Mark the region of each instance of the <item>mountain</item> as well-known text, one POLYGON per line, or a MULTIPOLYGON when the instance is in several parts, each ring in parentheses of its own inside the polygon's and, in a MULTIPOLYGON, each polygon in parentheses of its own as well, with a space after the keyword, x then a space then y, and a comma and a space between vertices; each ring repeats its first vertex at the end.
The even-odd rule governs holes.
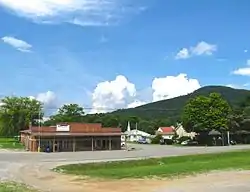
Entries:
POLYGON ((200 95, 207 96, 211 93, 214 92, 220 93, 224 99, 226 99, 232 107, 236 106, 248 96, 250 95, 250 91, 248 90, 240 89, 236 89, 228 87, 222 86, 208 86, 200 88, 192 93, 174 98, 165 100, 163 100, 151 103, 134 108, 127 109, 123 109, 112 112, 112 114, 118 115, 129 116, 137 116, 141 118, 151 120, 151 119, 168 118, 172 120, 178 120, 182 111, 182 110, 186 103, 189 99, 200 95))

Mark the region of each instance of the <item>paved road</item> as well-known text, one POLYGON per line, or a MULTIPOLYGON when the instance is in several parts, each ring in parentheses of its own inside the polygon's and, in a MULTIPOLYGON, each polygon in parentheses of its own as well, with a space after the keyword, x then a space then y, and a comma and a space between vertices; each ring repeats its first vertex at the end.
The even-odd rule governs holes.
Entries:
POLYGON ((250 145, 224 146, 226 147, 179 147, 160 145, 130 145, 136 148, 136 150, 130 151, 121 150, 119 151, 94 151, 78 152, 70 153, 66 152, 58 153, 41 153, 19 152, 12 152, 0 151, 0 162, 10 162, 8 163, 15 162, 55 162, 55 164, 59 162, 85 161, 88 160, 107 160, 118 159, 141 158, 157 157, 172 156, 185 155, 192 154, 207 153, 222 152, 236 150, 246 149, 250 149, 250 145))
MULTIPOLYGON (((86 152, 64 153, 48 153, 50 154, 42 153, 16 152, 0 151, 0 179, 10 179, 22 181, 29 184, 49 191, 49 189, 46 182, 48 182, 48 178, 52 178, 49 169, 54 167, 58 165, 71 163, 100 161, 123 160, 141 158, 184 155, 191 154, 208 153, 229 151, 236 150, 246 149, 250 149, 250 146, 244 145, 220 147, 178 147, 159 145, 131 145, 137 149, 133 151, 104 151, 86 152), (43 182, 38 182, 40 178, 45 178, 43 182)), ((57 188, 60 192, 66 187, 59 188, 59 186, 54 186, 52 191, 54 192, 58 191, 53 189, 57 188)), ((174 190, 170 191, 169 190, 165 192, 179 191, 181 192, 184 190, 172 188, 174 190)), ((246 192, 243 190, 238 190, 238 192, 246 192)))

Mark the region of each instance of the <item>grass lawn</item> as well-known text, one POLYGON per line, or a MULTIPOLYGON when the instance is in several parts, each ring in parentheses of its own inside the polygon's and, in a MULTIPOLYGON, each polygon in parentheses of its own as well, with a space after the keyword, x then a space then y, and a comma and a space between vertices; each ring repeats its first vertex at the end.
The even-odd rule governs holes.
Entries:
POLYGON ((20 142, 13 138, 0 138, 0 149, 24 149, 24 147, 20 142))
POLYGON ((250 169, 250 150, 244 150, 246 151, 230 152, 213 154, 195 155, 172 157, 146 159, 142 160, 123 161, 107 162, 98 163, 80 164, 67 165, 59 166, 53 170, 62 173, 77 175, 82 176, 87 176, 101 178, 117 179, 128 178, 139 178, 159 176, 160 177, 172 177, 192 174, 206 172, 214 170, 239 169, 250 169))
POLYGON ((36 190, 29 188, 26 186, 25 185, 13 182, 0 182, 0 192, 37 192, 36 190))

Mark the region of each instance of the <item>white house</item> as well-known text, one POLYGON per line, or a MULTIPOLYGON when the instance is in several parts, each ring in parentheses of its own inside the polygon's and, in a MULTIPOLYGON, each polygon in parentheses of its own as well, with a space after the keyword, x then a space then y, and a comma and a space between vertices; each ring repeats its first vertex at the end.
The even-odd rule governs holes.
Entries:
POLYGON ((194 132, 189 132, 191 133, 186 132, 186 131, 183 127, 181 123, 177 123, 177 125, 175 129, 176 133, 178 136, 178 138, 185 137, 190 137, 192 140, 196 135, 196 133, 194 132))
POLYGON ((163 139, 172 139, 175 134, 175 128, 172 126, 168 127, 159 127, 157 131, 156 130, 156 134, 160 134, 161 135, 163 139))

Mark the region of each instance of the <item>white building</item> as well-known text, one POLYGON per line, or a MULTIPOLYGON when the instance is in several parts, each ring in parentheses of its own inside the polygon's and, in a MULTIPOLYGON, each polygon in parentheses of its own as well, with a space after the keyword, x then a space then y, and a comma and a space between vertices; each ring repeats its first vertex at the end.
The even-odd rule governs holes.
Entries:
POLYGON ((157 131, 156 130, 156 134, 160 134, 164 140, 165 139, 171 140, 175 134, 175 129, 172 125, 171 127, 159 127, 157 131))
POLYGON ((177 123, 177 125, 175 129, 176 133, 178 136, 178 138, 185 137, 190 137, 192 140, 196 135, 196 133, 194 132, 188 132, 190 133, 186 132, 186 131, 183 127, 181 123, 177 123))
POLYGON ((136 129, 131 130, 130 126, 130 122, 128 122, 127 131, 123 133, 126 135, 126 141, 135 142, 139 142, 137 141, 143 140, 147 142, 148 143, 152 142, 151 141, 152 135, 150 135, 150 134, 143 131, 137 129, 137 125, 136 128, 136 129))

